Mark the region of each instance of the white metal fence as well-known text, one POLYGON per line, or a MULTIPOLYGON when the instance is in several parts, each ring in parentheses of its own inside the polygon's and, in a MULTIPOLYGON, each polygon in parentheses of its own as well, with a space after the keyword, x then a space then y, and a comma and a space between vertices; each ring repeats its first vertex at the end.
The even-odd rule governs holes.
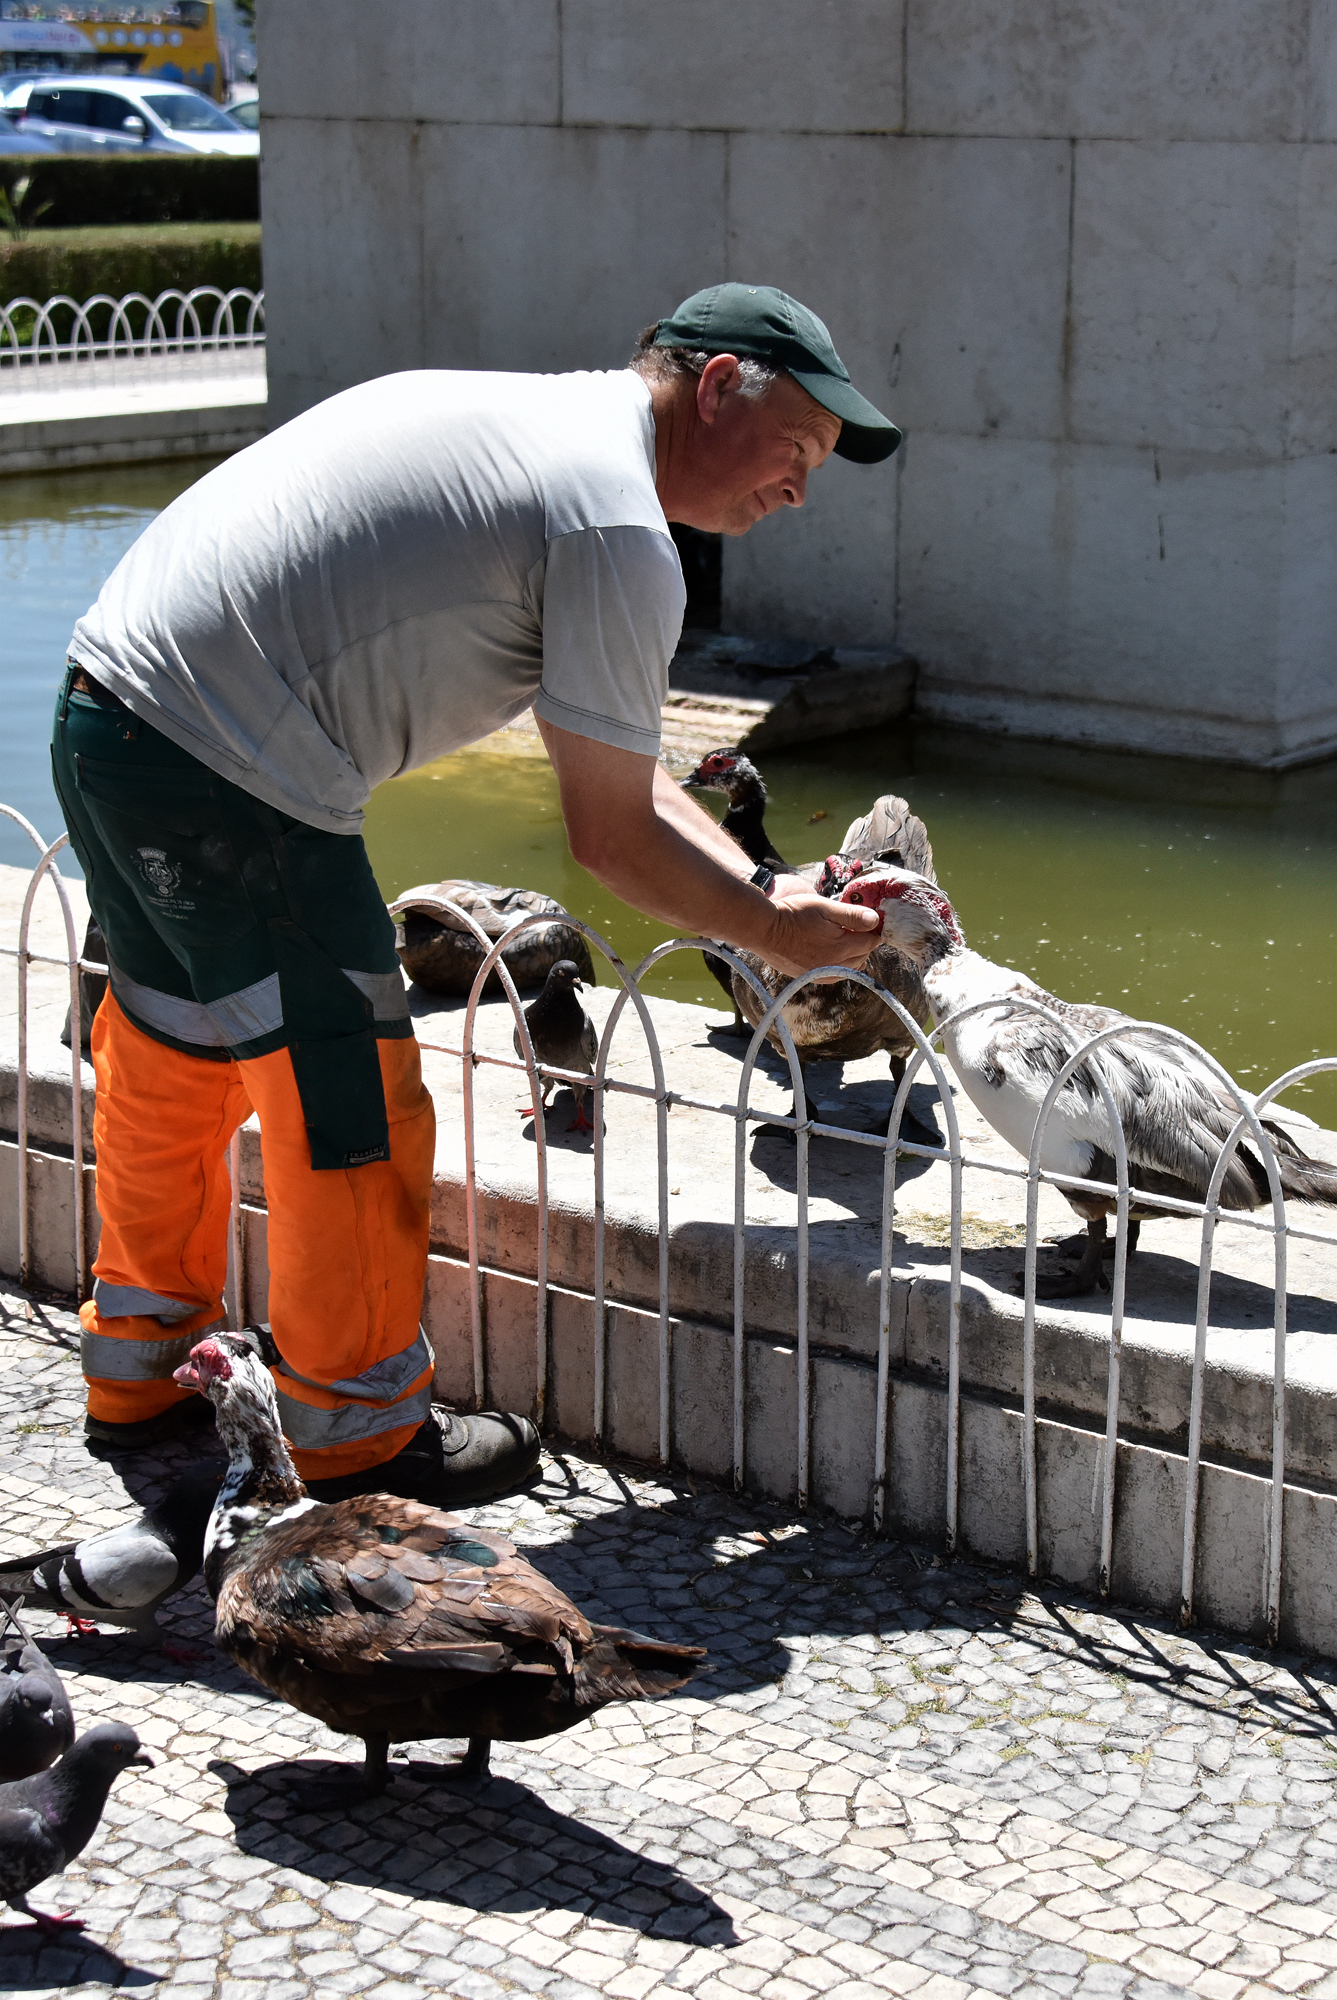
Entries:
POLYGON ((203 285, 186 292, 169 288, 153 299, 135 292, 118 299, 102 293, 82 302, 61 294, 42 302, 22 295, 0 305, 0 391, 23 392, 125 386, 177 375, 190 380, 264 371, 264 294, 238 286, 227 291, 203 285))
MULTIPOLYGON (((830 969, 878 993, 915 1043, 884 1137, 751 1106, 755 1062, 773 1025, 783 1046, 798 1106, 805 1103, 800 1064, 782 1011, 819 973, 792 981, 773 1001, 735 955, 714 942, 708 947, 752 985, 767 1008, 748 1045, 734 1102, 711 1102, 670 1088, 657 1033, 642 990, 644 975, 672 952, 703 949, 702 939, 679 939, 656 948, 632 971, 590 926, 568 918, 601 956, 619 989, 601 1034, 593 1080, 538 1062, 502 950, 545 916, 526 917, 493 942, 466 910, 451 905, 460 928, 472 934, 485 953, 468 999, 458 1045, 419 1038, 420 1047, 461 1061, 474 1406, 484 1408, 487 1389, 476 1175, 474 1077, 480 1064, 525 1074, 539 1104, 542 1079, 589 1086, 593 1100, 593 1294, 595 1326, 593 1437, 605 1440, 610 1298, 605 1265, 607 1191, 605 1105, 622 1094, 654 1101, 657 1129, 659 1460, 672 1462, 668 1111, 677 1104, 729 1120, 734 1130, 733 1480, 741 1492, 748 1482, 744 1417, 748 1361, 743 1269, 747 1228, 745 1150, 749 1126, 788 1126, 796 1136, 797 1495, 804 1507, 810 1492, 812 1380, 808 1319, 809 1146, 813 1136, 874 1150, 882 1159, 881 1253, 872 1514, 874 1530, 885 1529, 892 1377, 891 1322, 898 1154, 948 1162, 951 1184, 945 1521, 948 1552, 957 1547, 960 1515, 962 1174, 965 1167, 1019 1180, 1026 1195, 1022 1424, 1027 1566, 1036 1576, 1040 1563, 1036 1391, 1036 1286, 1040 1186, 1095 1189, 1117 1200, 1100 1495, 1099 1591, 1109 1594, 1118 1491, 1119 1399, 1130 1195, 1128 1153, 1113 1098, 1097 1066, 1089 1065, 1116 1137, 1116 1180, 1105 1184, 1045 1171, 1039 1165, 1046 1126, 1064 1085, 1090 1053, 1107 1041, 1151 1034, 1190 1050, 1211 1069, 1236 1103, 1238 1119, 1219 1153, 1205 1202, 1155 1195, 1156 1208, 1202 1221, 1189 1411, 1180 1598, 1180 1619, 1192 1622, 1198 1531, 1203 1402, 1215 1240, 1220 1226, 1261 1232, 1274 1240, 1272 1429, 1257 1455, 1272 1466, 1264 1594, 1265 1635, 1274 1643, 1280 1620, 1286 1431, 1287 1248, 1290 1239, 1337 1245, 1337 1235, 1288 1222, 1275 1155, 1260 1115, 1289 1086, 1337 1067, 1337 1056, 1300 1064, 1251 1097, 1200 1046, 1160 1024, 1130 1022, 1080 1040, 1062 1019, 1032 1000, 986 1001, 956 1014, 951 1025, 1000 1004, 1040 1014, 1072 1050, 1041 1106, 1027 1164, 1001 1162, 964 1151, 938 1029, 925 1033, 890 994, 865 974, 830 969), (477 1010, 486 980, 495 969, 510 1005, 525 1053, 517 1060, 483 1052, 476 1045, 477 1010), (1220 1190, 1235 1148, 1246 1137, 1266 1168, 1271 1209, 1253 1214, 1221 1209, 1220 1190), (936 1082, 947 1126, 946 1152, 904 1141, 898 1136, 910 1089, 921 1068, 936 1082), (640 1084, 608 1075, 610 1044, 629 1005, 645 1037, 653 1083, 640 1084)), ((17 946, 0 947, 18 967, 18 1207, 21 1282, 30 1276, 27 979, 31 963, 64 964, 69 976, 74 1167, 82 1173, 79 970, 106 971, 81 960, 68 896, 55 861, 68 836, 48 844, 13 808, 0 808, 27 831, 39 853, 23 906, 17 946), (33 952, 28 941, 34 896, 47 874, 59 893, 67 939, 63 960, 33 952)), ((550 1364, 548 1145, 542 1116, 535 1117, 537 1199, 536 1420, 546 1423, 550 1364)), ((230 1154, 233 1187, 227 1308, 236 1325, 245 1299, 238 1140, 230 1154)), ((82 1202, 75 1199, 74 1254, 81 1298, 89 1285, 82 1202)))

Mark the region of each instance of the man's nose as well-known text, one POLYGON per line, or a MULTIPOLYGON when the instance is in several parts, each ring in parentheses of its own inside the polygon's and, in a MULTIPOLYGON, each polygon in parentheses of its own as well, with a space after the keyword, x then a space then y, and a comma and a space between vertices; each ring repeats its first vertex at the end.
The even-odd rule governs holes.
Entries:
POLYGON ((805 504, 807 475, 806 469, 788 475, 782 483, 782 491, 785 504, 797 508, 805 504))

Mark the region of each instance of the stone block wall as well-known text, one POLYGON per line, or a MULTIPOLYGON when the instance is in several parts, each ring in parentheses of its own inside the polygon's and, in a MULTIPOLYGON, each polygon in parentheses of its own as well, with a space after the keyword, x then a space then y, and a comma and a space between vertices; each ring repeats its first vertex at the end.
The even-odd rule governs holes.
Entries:
POLYGON ((1337 748, 1337 6, 1315 0, 739 0, 724 13, 700 0, 402 0, 391 10, 340 0, 291 0, 262 12, 265 246, 272 410, 281 419, 366 376, 419 365, 524 369, 618 366, 638 329, 697 286, 730 276, 781 284, 825 316, 856 379, 905 426, 907 443, 888 468, 825 468, 802 515, 769 520, 725 551, 725 624, 857 646, 901 645, 921 661, 920 705, 932 714, 992 729, 1279 766, 1337 748))

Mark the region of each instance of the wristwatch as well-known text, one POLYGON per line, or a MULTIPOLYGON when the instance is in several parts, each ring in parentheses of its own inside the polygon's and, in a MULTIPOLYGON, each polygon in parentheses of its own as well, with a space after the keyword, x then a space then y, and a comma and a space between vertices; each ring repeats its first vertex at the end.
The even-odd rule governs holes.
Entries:
POLYGON ((758 887, 764 895, 770 896, 773 892, 776 878, 774 872, 764 864, 760 864, 752 875, 748 878, 751 885, 758 887))

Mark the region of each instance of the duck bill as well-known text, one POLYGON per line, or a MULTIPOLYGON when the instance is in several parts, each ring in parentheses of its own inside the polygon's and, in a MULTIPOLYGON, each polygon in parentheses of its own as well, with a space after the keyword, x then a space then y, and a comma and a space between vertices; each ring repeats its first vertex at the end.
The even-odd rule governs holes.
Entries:
POLYGON ((173 1371, 172 1378, 179 1386, 204 1393, 204 1385, 192 1358, 173 1371))

